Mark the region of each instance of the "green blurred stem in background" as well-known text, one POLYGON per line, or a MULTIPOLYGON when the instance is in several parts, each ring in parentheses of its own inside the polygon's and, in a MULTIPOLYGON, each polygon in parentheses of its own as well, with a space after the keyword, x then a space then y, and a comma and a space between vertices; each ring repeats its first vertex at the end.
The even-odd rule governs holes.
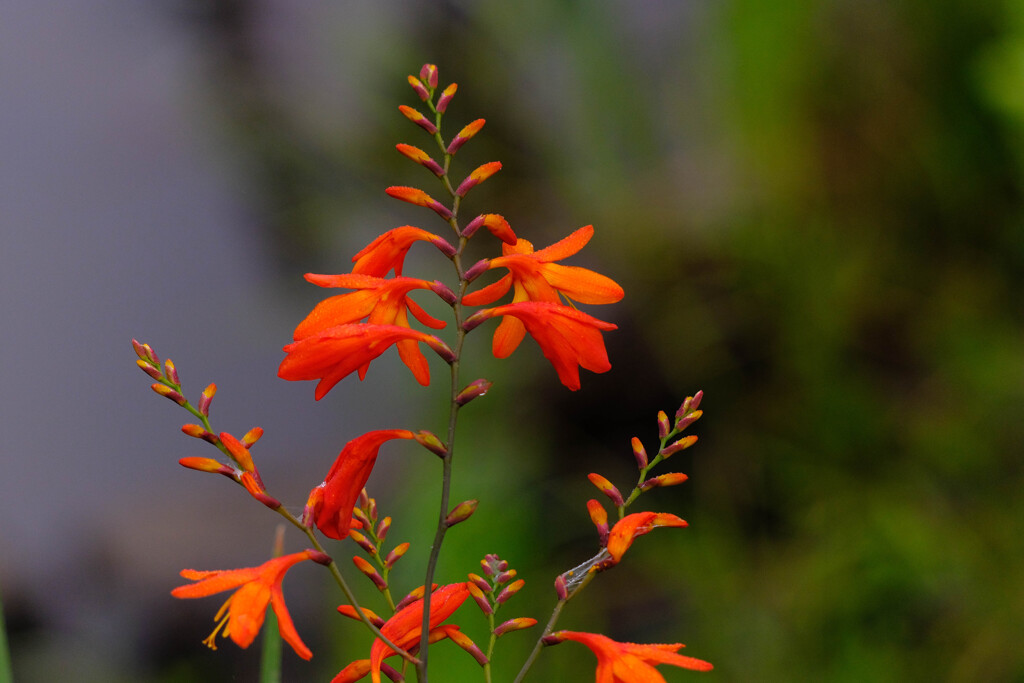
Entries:
POLYGON ((2 597, 0 597, 0 683, 13 683, 13 676, 10 663, 10 655, 9 655, 3 611, 2 597))

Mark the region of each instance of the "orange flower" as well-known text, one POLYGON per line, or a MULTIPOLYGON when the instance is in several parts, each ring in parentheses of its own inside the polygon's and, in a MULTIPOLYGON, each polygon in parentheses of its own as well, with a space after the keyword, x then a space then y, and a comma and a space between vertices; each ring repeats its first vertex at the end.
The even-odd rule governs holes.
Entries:
POLYGON ((668 513, 641 512, 627 515, 620 520, 612 527, 608 538, 607 549, 611 557, 610 563, 605 566, 610 566, 618 563, 635 538, 648 533, 658 527, 684 527, 688 526, 687 522, 675 515, 668 513))
MULTIPOLYGON (((429 334, 397 325, 343 324, 325 330, 285 346, 283 350, 288 354, 279 367, 278 376, 287 380, 306 380, 319 379, 315 394, 316 401, 321 399, 331 388, 348 375, 358 369, 360 379, 364 378, 370 362, 379 356, 392 345, 407 340, 425 343, 449 363, 454 359, 454 354, 444 342, 429 334)), ((421 374, 416 377, 424 385, 429 383, 429 376, 421 374)))
POLYGON ((545 638, 545 642, 551 644, 567 640, 572 640, 583 644, 590 648, 597 658, 596 683, 665 683, 664 679, 654 667, 660 664, 667 664, 697 671, 709 671, 714 667, 706 661, 676 654, 683 644, 645 644, 621 643, 599 634, 568 631, 559 631, 545 638))
MULTIPOLYGON (((432 592, 429 622, 431 641, 447 637, 460 640, 466 639, 454 626, 440 626, 458 608, 470 594, 465 582, 441 586, 432 592)), ((423 599, 421 598, 402 608, 381 627, 382 634, 396 645, 406 651, 415 652, 419 644, 422 632, 423 612, 423 599)), ((383 659, 397 654, 380 639, 375 639, 371 647, 371 656, 369 660, 358 660, 351 663, 333 679, 331 683, 352 683, 361 679, 370 671, 373 683, 380 683, 383 659)))
MULTIPOLYGON (((525 301, 483 310, 478 312, 465 321, 464 328, 469 330, 488 318, 499 316, 511 316, 518 319, 537 342, 546 358, 552 363, 562 383, 571 390, 580 389, 579 366, 583 367, 593 372, 602 373, 611 369, 601 332, 617 329, 617 325, 599 320, 568 306, 545 302, 525 301)), ((494 340, 494 356, 501 358, 507 357, 519 343, 519 338, 501 337, 496 333, 494 340)))
POLYGON ((414 241, 427 241, 432 243, 445 254, 449 256, 455 253, 455 249, 445 240, 439 236, 422 229, 407 225, 393 229, 379 236, 353 257, 354 266, 352 272, 356 274, 384 277, 393 269, 396 275, 401 276, 405 258, 414 241))
MULTIPOLYGON (((331 297, 320 302, 296 328, 293 336, 296 341, 312 336, 332 327, 357 322, 365 318, 368 323, 376 325, 396 325, 409 328, 409 311, 421 323, 433 329, 444 328, 446 323, 431 316, 410 298, 408 294, 417 289, 428 289, 453 298, 440 284, 414 278, 398 277, 387 279, 360 274, 322 275, 306 274, 307 281, 322 287, 350 288, 358 291, 331 297)), ((400 357, 422 385, 428 385, 430 376, 428 363, 414 340, 401 340, 396 343, 400 357)))
MULTIPOLYGON (((510 272, 499 281, 463 297, 463 303, 470 306, 485 305, 493 302, 514 287, 513 302, 534 301, 561 303, 560 294, 569 300, 587 304, 603 304, 614 303, 622 299, 624 293, 621 287, 611 279, 585 268, 558 265, 554 262, 576 254, 592 237, 594 230, 592 226, 585 226, 551 246, 536 252, 529 241, 520 238, 514 246, 503 245, 503 256, 491 260, 488 268, 505 267, 510 272)), ((505 357, 517 347, 525 333, 523 323, 515 318, 505 318, 495 333, 493 347, 496 356, 505 357), (503 350, 504 355, 499 355, 499 349, 503 350)))
POLYGON ((348 442, 337 457, 324 482, 312 490, 309 498, 313 502, 309 514, 313 515, 317 527, 327 536, 339 540, 348 537, 352 518, 352 512, 360 492, 364 487, 375 464, 381 445, 386 441, 394 439, 410 439, 415 436, 411 431, 397 429, 371 431, 348 442))
POLYGON ((240 647, 247 648, 253 641, 263 623, 268 603, 277 615, 281 637, 304 659, 310 659, 312 654, 299 637, 284 602, 281 583, 287 570, 297 563, 310 559, 315 559, 321 554, 310 550, 275 558, 257 567, 218 571, 199 571, 188 569, 182 570, 181 576, 197 582, 173 589, 171 593, 176 598, 199 598, 237 588, 216 614, 217 626, 204 643, 212 649, 216 649, 215 639, 218 634, 229 637, 240 647))

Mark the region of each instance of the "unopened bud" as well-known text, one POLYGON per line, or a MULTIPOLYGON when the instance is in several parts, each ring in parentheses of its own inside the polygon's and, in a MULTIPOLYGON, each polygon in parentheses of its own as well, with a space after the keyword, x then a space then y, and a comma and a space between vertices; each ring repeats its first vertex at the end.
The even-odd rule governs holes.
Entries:
POLYGON ((363 534, 356 530, 350 528, 349 537, 354 541, 366 552, 371 555, 377 555, 377 549, 363 534))
POLYGON ((406 553, 410 546, 410 543, 404 542, 395 547, 385 558, 385 567, 390 570, 397 561, 406 553))
POLYGON ((154 380, 159 380, 163 379, 163 375, 159 369, 148 362, 148 360, 140 359, 136 361, 137 366, 154 380))
POLYGON ((414 76, 410 75, 408 77, 408 83, 422 100, 426 101, 430 99, 430 94, 421 81, 414 76))
POLYGON ((436 455, 443 458, 447 453, 447 447, 437 436, 430 432, 425 430, 421 430, 414 435, 414 440, 422 446, 436 455))
POLYGON ((464 274, 464 279, 467 281, 471 281, 490 268, 490 259, 481 259, 468 269, 464 274))
POLYGON ((247 448, 237 439, 229 433, 222 431, 219 435, 219 439, 226 449, 229 455, 239 466, 245 472, 253 472, 255 468, 252 457, 247 448))
POLYGON ((469 573, 468 577, 470 581, 483 591, 488 592, 491 590, 491 586, 486 579, 474 573, 469 573))
POLYGON ((386 516, 376 527, 375 531, 378 541, 383 542, 386 538, 388 532, 392 524, 392 519, 390 516, 386 516))
POLYGON ((515 618, 505 621, 494 629, 495 636, 499 637, 506 633, 531 627, 537 624, 537 620, 533 618, 522 617, 520 618, 515 618))
POLYGON ((500 572, 494 579, 495 584, 500 586, 506 584, 517 576, 517 570, 513 569, 508 569, 510 570, 500 572))
POLYGON ((462 406, 476 398, 485 395, 492 385, 490 381, 481 378, 473 381, 462 390, 457 396, 455 400, 457 405, 462 406))
POLYGON ((677 421, 684 417, 691 412, 697 411, 701 402, 703 395, 703 391, 698 391, 694 396, 686 398, 676 413, 676 419, 677 421))
POLYGON ((649 462, 646 451, 641 441, 637 437, 633 437, 631 443, 633 452, 639 469, 642 470, 648 466, 649 462))
POLYGON ((458 300, 457 295, 445 284, 438 280, 432 282, 430 289, 435 293, 443 300, 450 305, 454 305, 458 300))
POLYGON ((179 392, 164 384, 160 383, 155 383, 150 386, 154 392, 171 400, 180 406, 184 405, 186 402, 185 398, 179 392))
POLYGON ((400 105, 399 110, 409 120, 422 128, 432 135, 437 132, 436 126, 420 112, 413 108, 405 105, 400 105))
POLYGON ((598 501, 594 499, 587 500, 588 513, 598 532, 600 541, 602 547, 606 545, 609 533, 608 519, 606 510, 598 501))
POLYGON ((666 413, 663 411, 659 411, 657 417, 658 424, 659 438, 663 439, 667 437, 671 429, 666 413))
POLYGON ((432 89, 436 88, 438 84, 438 71, 436 65, 430 63, 422 65, 420 73, 420 79, 428 85, 432 89))
POLYGON ((392 186, 385 189, 388 195, 400 200, 416 205, 432 209, 445 220, 451 219, 452 215, 450 210, 425 192, 416 188, 401 186, 392 186))
POLYGON ((139 358, 146 361, 155 366, 159 366, 160 360, 149 344, 142 344, 133 339, 132 342, 134 349, 139 358))
POLYGON ((473 499, 462 502, 455 506, 446 518, 445 522, 446 526, 450 527, 464 521, 470 517, 476 509, 478 505, 478 500, 473 499))
POLYGON ((360 490, 360 491, 357 497, 357 503, 359 508, 366 509, 369 505, 369 497, 365 487, 360 490))
POLYGON ((445 113, 447 108, 457 89, 457 83, 452 83, 443 90, 438 100, 436 107, 436 111, 440 113, 445 113))
POLYGON ((663 449, 660 454, 663 458, 667 458, 680 451, 688 448, 698 441, 698 435, 689 435, 677 441, 663 449))
POLYGON ((396 149, 403 155, 428 169, 440 178, 444 173, 443 168, 424 151, 414 146, 406 144, 397 144, 396 149))
POLYGON ((180 379, 173 361, 167 359, 164 364, 165 369, 164 374, 169 381, 175 385, 180 386, 180 379))
POLYGON ((353 556, 352 560, 356 567, 370 579, 382 593, 388 587, 387 583, 372 565, 366 560, 360 556, 353 556))
POLYGON ((488 665, 488 659, 476 644, 466 635, 459 630, 452 629, 447 632, 449 639, 472 656, 481 667, 488 665))
POLYGON ((182 426, 181 431, 190 437, 201 439, 213 444, 216 445, 217 441, 216 436, 209 432, 203 427, 201 425, 193 424, 187 424, 182 426))
POLYGON ((372 526, 366 512, 361 507, 354 507, 352 513, 352 517, 359 522, 360 526, 359 528, 366 528, 372 526))
POLYGON ((516 593, 524 587, 526 581, 519 579, 508 585, 499 593, 495 599, 496 604, 502 604, 512 597, 516 593))
POLYGON ((485 181, 499 171, 502 167, 501 162, 494 161, 482 165, 472 171, 468 177, 460 184, 455 193, 457 197, 462 197, 473 187, 485 181))
POLYGON ((231 468, 216 460, 210 458, 200 457, 187 457, 179 459, 179 464, 187 468, 205 472, 225 474, 231 476, 235 473, 231 468))
POLYGON ((485 615, 493 614, 494 610, 492 606, 486 597, 483 590, 475 584, 471 582, 467 582, 466 585, 469 592, 480 608, 485 615))
POLYGON ((241 442, 246 448, 250 448, 262 437, 264 430, 260 427, 255 427, 250 430, 242 437, 241 442))
POLYGON ((621 507, 624 503, 624 499, 618 489, 607 479, 601 475, 596 473, 592 473, 587 476, 592 484, 596 487, 603 493, 610 498, 617 507, 621 507))
POLYGON ((208 416, 210 405, 216 393, 217 389, 216 384, 211 383, 203 391, 199 401, 198 408, 199 412, 204 416, 208 416))
POLYGON ((675 428, 678 431, 683 431, 702 416, 702 410, 695 410, 697 411, 692 411, 684 417, 677 420, 675 428))
POLYGON ((453 155, 470 139, 478 133, 485 123, 485 119, 480 118, 467 125, 453 138, 446 151, 448 155, 453 155))
POLYGON ((554 582, 554 586, 558 600, 561 602, 567 600, 568 596, 568 591, 567 582, 564 575, 559 575, 554 582))
POLYGON ((687 474, 679 473, 667 473, 647 480, 640 485, 640 489, 645 492, 653 488, 673 486, 685 482, 688 478, 687 474))

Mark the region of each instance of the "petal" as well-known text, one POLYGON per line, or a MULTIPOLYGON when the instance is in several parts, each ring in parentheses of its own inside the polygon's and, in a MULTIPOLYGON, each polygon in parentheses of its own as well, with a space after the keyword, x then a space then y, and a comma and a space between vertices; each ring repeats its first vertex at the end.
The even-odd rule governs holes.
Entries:
POLYGON ((312 659, 312 653, 299 636, 285 604, 280 582, 279 580, 274 586, 271 592, 271 604, 277 617, 279 634, 293 649, 297 655, 306 660, 312 659))
POLYGON ((462 299, 463 304, 471 306, 477 306, 490 304, 502 296, 507 293, 512 284, 512 277, 510 273, 499 280, 476 291, 466 294, 462 299))
POLYGON ((535 258, 543 262, 551 262, 564 259, 577 253, 586 245, 594 234, 594 230, 592 224, 578 229, 565 238, 541 250, 534 253, 535 258))
POLYGON ((605 276, 585 268, 547 264, 543 270, 543 275, 546 281, 554 288, 561 291, 571 299, 586 304, 608 304, 620 301, 624 295, 624 291, 616 282, 605 276))

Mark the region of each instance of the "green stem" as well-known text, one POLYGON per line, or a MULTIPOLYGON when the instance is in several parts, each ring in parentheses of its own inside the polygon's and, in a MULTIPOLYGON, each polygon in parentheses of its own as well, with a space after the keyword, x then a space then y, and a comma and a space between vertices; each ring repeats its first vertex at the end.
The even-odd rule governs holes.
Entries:
POLYGON ((2 599, 0 599, 0 683, 13 683, 13 676, 6 634, 6 630, 3 612, 2 599))

